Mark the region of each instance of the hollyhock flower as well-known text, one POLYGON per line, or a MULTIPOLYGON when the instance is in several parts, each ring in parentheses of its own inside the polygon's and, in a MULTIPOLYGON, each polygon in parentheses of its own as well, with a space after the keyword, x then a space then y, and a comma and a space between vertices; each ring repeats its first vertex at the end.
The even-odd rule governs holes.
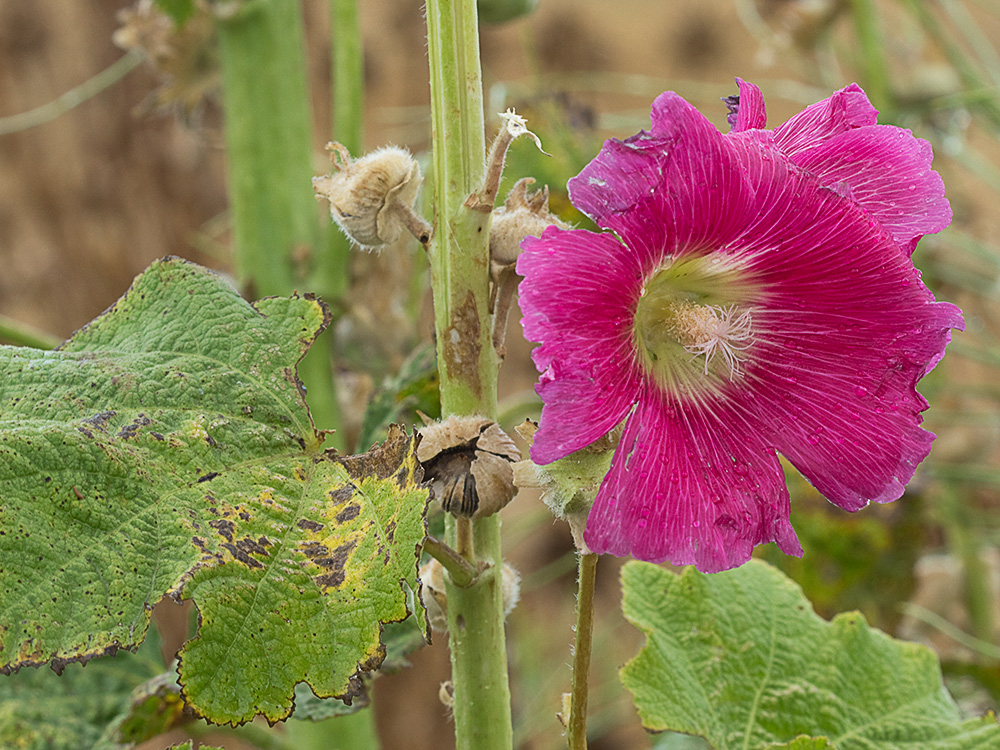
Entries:
POLYGON ((525 335, 541 344, 532 354, 541 374, 537 390, 545 404, 531 454, 538 464, 550 463, 595 441, 624 421, 624 432, 587 521, 585 539, 592 551, 696 566, 709 573, 746 563, 755 545, 773 540, 787 554, 802 555, 789 519, 789 497, 776 453, 782 454, 830 501, 848 510, 898 498, 935 437, 919 427, 926 403, 914 386, 939 360, 953 330, 965 325, 957 307, 935 301, 909 258, 920 236, 943 229, 952 218, 940 177, 931 170, 931 146, 901 128, 876 125, 876 113, 859 87, 849 86, 768 131, 760 89, 739 80, 740 96, 729 99, 731 132, 724 135, 674 92, 663 93, 653 104, 651 129, 626 140, 608 140, 599 154, 569 185, 571 201, 607 232, 550 229, 524 242, 518 268, 525 335))

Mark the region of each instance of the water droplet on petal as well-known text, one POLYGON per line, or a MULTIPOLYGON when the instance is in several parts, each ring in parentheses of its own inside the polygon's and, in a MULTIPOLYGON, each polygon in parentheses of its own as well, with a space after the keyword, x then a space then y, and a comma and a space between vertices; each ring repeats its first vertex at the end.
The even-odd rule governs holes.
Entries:
POLYGON ((858 385, 853 388, 855 396, 862 397, 868 394, 867 390, 864 386, 858 385))

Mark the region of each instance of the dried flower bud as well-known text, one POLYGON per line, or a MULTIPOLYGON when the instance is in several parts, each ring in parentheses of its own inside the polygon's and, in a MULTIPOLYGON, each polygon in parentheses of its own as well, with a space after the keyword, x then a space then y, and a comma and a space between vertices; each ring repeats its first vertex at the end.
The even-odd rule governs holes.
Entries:
POLYGON ((398 240, 404 230, 409 230, 422 244, 430 240, 430 225, 412 211, 422 179, 419 166, 410 153, 404 149, 392 146, 381 148, 353 161, 345 147, 338 143, 331 143, 327 146, 334 169, 333 173, 313 178, 314 189, 318 196, 329 200, 332 218, 351 240, 366 249, 378 248, 398 240))
POLYGON ((430 562, 421 567, 418 574, 421 584, 421 599, 427 613, 428 622, 432 630, 439 632, 446 632, 448 628, 446 613, 447 609, 444 576, 444 568, 438 560, 432 558, 430 562))
MULTIPOLYGON (((438 560, 434 559, 420 568, 419 575, 421 583, 421 599, 424 605, 430 627, 436 632, 447 632, 447 600, 445 588, 444 569, 438 560)), ((504 617, 508 616, 520 599, 520 573, 510 565, 505 562, 502 569, 501 584, 504 617)))
POLYGON ((429 482, 433 496, 437 498, 445 511, 461 517, 478 518, 495 514, 512 499, 516 492, 513 481, 512 463, 521 457, 514 441, 502 431, 496 423, 482 417, 450 417, 444 421, 429 425, 420 431, 422 439, 418 447, 418 458, 423 466, 425 479, 429 482))
POLYGON ((115 16, 121 25, 111 36, 115 45, 129 52, 143 54, 164 82, 138 107, 141 112, 175 109, 186 119, 193 119, 203 108, 206 102, 215 96, 220 86, 220 75, 214 18, 200 5, 196 7, 193 15, 181 24, 176 23, 151 0, 137 0, 132 6, 119 11, 115 16))
POLYGON ((507 617, 519 602, 521 577, 518 571, 508 563, 504 563, 502 571, 502 581, 501 579, 503 609, 504 617, 507 617))
POLYGON ((550 213, 548 205, 549 191, 547 186, 529 193, 528 188, 536 182, 533 178, 527 177, 518 181, 509 193, 504 206, 494 211, 490 239, 491 268, 495 266, 505 266, 515 263, 520 251, 520 244, 527 236, 540 236, 546 227, 552 225, 567 228, 566 224, 550 213))
POLYGON ((439 687, 439 699, 444 706, 449 709, 453 709, 454 705, 454 686, 452 680, 448 680, 441 683, 439 687))

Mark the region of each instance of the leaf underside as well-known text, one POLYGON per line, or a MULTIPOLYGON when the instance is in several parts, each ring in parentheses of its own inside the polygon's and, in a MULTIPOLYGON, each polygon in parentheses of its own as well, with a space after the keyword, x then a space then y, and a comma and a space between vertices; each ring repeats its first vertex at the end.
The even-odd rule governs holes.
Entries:
POLYGON ((416 548, 423 536, 425 499, 413 438, 394 428, 385 444, 362 456, 344 458, 322 450, 307 409, 295 366, 329 319, 324 305, 310 297, 268 298, 250 306, 219 276, 177 258, 153 264, 115 305, 54 352, 0 346, 0 672, 50 663, 54 668, 139 645, 146 633, 151 607, 165 595, 194 600, 199 610, 199 634, 181 650, 179 670, 184 697, 199 714, 216 723, 243 723, 258 713, 275 722, 291 713, 294 684, 305 680, 318 696, 350 699, 360 692, 359 672, 376 668, 383 658, 380 624, 404 619, 416 588, 416 548))
POLYGON ((632 693, 644 727, 654 731, 676 731, 704 737, 715 750, 762 750, 766 748, 858 750, 989 750, 1000 747, 1000 727, 992 716, 964 721, 943 685, 938 661, 929 648, 896 640, 870 627, 859 613, 841 614, 828 623, 816 615, 796 584, 771 567, 755 560, 738 569, 706 576, 690 568, 679 575, 649 563, 629 562, 622 571, 624 615, 646 635, 646 646, 621 671, 622 682, 632 693))

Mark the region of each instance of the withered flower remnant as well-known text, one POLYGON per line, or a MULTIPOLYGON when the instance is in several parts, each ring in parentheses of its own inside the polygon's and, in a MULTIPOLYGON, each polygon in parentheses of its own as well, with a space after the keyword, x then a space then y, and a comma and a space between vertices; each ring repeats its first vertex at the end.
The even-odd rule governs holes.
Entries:
POLYGON ((318 198, 326 198, 330 203, 331 217, 349 238, 364 249, 375 249, 397 241, 406 229, 423 244, 430 242, 431 226, 414 212, 413 208, 422 180, 419 164, 407 150, 393 146, 382 147, 354 161, 343 144, 332 142, 326 146, 331 155, 333 173, 313 178, 313 185, 318 198))
POLYGON ((513 482, 513 463, 521 458, 516 443, 495 423, 483 417, 462 417, 452 416, 441 422, 433 423, 423 428, 417 456, 423 466, 425 479, 429 482, 433 497, 437 498, 445 511, 459 517, 476 519, 494 514, 509 503, 517 492, 513 482))

